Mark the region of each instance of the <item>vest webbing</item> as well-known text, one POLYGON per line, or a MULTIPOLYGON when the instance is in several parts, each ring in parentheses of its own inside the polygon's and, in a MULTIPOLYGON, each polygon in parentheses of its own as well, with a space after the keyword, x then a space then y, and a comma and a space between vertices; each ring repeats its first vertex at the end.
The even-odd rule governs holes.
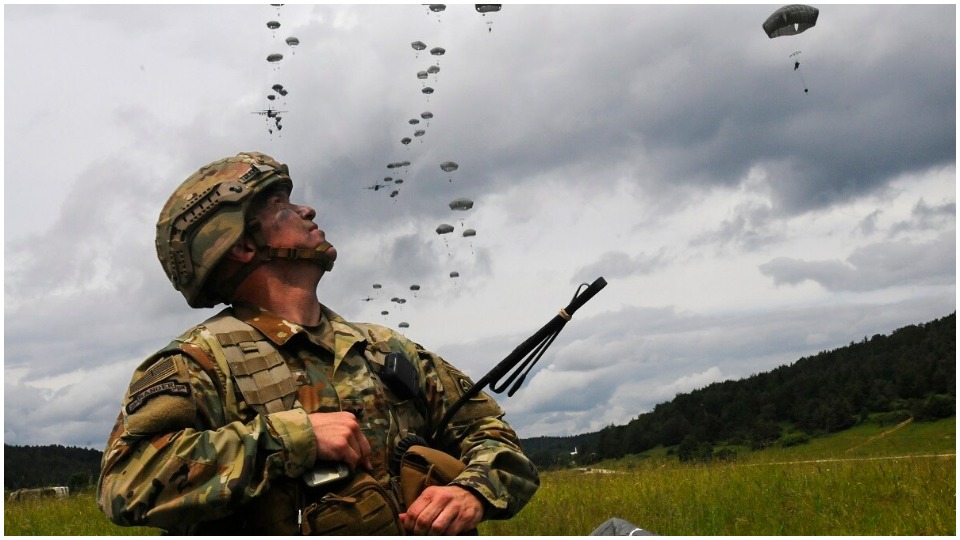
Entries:
POLYGON ((203 323, 214 335, 220 345, 237 386, 247 404, 260 414, 279 412, 289 410, 294 404, 297 389, 288 366, 274 346, 258 330, 233 316, 223 313, 203 323))

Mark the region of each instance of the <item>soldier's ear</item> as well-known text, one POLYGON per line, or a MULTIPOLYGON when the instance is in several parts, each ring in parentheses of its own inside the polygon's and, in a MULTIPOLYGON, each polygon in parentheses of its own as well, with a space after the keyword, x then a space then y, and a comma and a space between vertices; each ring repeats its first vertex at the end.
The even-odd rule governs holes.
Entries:
POLYGON ((242 263, 247 263, 253 260, 257 252, 256 243, 250 235, 244 234, 231 248, 226 255, 227 259, 242 263))

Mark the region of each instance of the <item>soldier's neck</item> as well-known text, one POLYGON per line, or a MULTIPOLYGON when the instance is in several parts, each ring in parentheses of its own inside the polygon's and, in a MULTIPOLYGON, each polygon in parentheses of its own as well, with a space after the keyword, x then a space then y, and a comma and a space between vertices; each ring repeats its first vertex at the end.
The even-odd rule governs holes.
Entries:
POLYGON ((242 285, 235 296, 237 301, 261 307, 277 315, 290 322, 306 326, 315 326, 321 321, 321 309, 316 290, 320 277, 293 279, 288 276, 254 272, 242 285))

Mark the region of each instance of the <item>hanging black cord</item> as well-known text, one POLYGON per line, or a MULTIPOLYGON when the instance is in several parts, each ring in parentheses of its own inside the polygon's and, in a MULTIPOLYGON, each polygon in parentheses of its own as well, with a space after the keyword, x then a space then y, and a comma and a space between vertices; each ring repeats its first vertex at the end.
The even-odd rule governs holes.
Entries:
POLYGON ((519 389, 527 375, 575 312, 607 284, 603 277, 599 277, 591 285, 581 284, 568 305, 548 323, 518 346, 493 369, 477 382, 452 405, 448 409, 438 424, 431 438, 431 443, 436 445, 445 430, 448 423, 465 402, 475 396, 488 384, 495 393, 501 393, 512 383, 508 396, 512 396, 519 389), (503 377, 520 363, 519 367, 504 382, 500 382, 503 377))

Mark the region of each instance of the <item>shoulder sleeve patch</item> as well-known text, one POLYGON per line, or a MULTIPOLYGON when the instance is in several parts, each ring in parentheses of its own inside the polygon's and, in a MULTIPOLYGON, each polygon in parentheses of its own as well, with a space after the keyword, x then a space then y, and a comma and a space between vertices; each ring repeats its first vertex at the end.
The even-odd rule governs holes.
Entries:
POLYGON ((128 393, 125 408, 127 414, 133 414, 152 398, 161 395, 170 395, 189 396, 191 392, 191 386, 186 376, 176 377, 180 371, 182 359, 181 355, 170 355, 159 360, 131 384, 128 393))

